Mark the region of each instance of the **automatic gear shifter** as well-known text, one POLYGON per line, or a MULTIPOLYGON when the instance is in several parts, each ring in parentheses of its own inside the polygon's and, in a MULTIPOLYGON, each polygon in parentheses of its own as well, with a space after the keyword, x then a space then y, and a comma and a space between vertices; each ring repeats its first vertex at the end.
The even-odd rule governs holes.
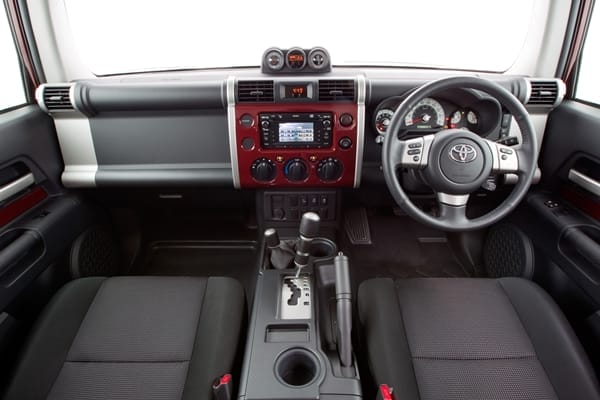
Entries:
POLYGON ((296 268, 296 277, 299 277, 302 269, 308 265, 310 253, 311 244, 314 238, 316 238, 319 232, 320 222, 320 218, 318 214, 312 212, 308 212, 303 214, 300 224, 299 233, 296 246, 296 254, 294 259, 294 263, 296 268))

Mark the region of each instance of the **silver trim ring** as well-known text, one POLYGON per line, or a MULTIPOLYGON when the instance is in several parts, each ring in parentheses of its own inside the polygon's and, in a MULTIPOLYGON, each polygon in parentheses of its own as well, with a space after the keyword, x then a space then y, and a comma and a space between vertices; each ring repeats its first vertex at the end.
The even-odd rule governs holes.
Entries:
POLYGON ((473 161, 477 158, 477 152, 474 146, 467 144, 457 144, 450 149, 449 154, 450 158, 455 161, 461 163, 469 163, 473 161))

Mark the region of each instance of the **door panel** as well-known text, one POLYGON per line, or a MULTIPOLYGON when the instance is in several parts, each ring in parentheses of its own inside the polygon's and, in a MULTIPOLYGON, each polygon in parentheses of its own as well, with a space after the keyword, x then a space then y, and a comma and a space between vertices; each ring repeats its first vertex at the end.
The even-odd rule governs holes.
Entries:
POLYGON ((575 328, 595 366, 600 372, 600 312, 600 223, 600 194, 596 186, 600 179, 600 108, 569 100, 551 112, 547 125, 539 164, 542 171, 542 182, 535 191, 529 195, 512 218, 531 239, 535 248, 535 278, 557 301, 575 328))
POLYGON ((52 120, 34 104, 0 114, 0 361, 0 388, 2 387, 29 326, 53 292, 68 279, 68 267, 63 260, 75 238, 92 223, 93 213, 80 198, 65 191, 60 182, 63 165, 52 120))

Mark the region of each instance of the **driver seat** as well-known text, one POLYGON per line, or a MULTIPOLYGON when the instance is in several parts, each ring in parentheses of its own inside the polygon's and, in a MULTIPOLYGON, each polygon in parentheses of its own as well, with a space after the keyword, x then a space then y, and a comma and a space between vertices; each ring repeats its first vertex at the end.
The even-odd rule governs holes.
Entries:
POLYGON ((369 366, 376 384, 387 384, 394 389, 394 397, 399 400, 467 399, 600 399, 600 392, 597 380, 586 354, 563 314, 547 294, 536 284, 521 278, 484 279, 432 278, 397 280, 378 278, 361 283, 358 294, 359 317, 366 343, 369 366))

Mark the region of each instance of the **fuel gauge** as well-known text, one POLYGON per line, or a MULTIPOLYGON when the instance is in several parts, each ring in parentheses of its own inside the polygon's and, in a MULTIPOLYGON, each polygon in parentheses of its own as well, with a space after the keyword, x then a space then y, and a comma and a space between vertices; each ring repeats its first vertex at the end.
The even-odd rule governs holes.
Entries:
POLYGON ((450 128, 455 128, 461 121, 463 116, 463 112, 459 110, 458 110, 451 114, 451 116, 449 121, 450 123, 450 128))

